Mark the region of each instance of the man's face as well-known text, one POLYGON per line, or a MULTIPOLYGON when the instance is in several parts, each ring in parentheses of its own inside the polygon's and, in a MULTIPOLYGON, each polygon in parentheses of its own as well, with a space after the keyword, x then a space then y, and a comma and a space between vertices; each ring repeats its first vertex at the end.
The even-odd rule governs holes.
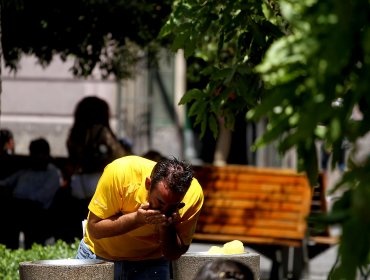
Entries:
POLYGON ((168 217, 172 215, 177 209, 181 208, 181 202, 184 196, 182 194, 178 194, 174 193, 165 185, 163 181, 161 181, 155 186, 151 185, 149 191, 149 198, 148 198, 151 209, 159 210, 168 217))

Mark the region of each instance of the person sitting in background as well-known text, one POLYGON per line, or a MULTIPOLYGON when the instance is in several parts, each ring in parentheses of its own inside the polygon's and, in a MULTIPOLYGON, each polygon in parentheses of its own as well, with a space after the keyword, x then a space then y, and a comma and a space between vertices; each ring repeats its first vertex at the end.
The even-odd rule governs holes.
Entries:
POLYGON ((252 271, 247 265, 237 261, 229 259, 218 259, 205 263, 197 273, 193 280, 251 280, 255 279, 252 271))
POLYGON ((13 155, 15 152, 15 144, 13 135, 11 131, 7 129, 1 129, 0 132, 0 146, 1 150, 0 151, 0 155, 13 155))
POLYGON ((52 204, 54 197, 60 186, 62 178, 60 170, 55 165, 51 163, 50 148, 49 144, 45 138, 38 138, 31 141, 29 147, 31 167, 26 169, 21 170, 0 181, 0 186, 11 188, 15 203, 14 207, 16 211, 15 221, 14 225, 20 225, 19 230, 24 232, 25 236, 25 248, 30 248, 34 242, 43 244, 48 237, 50 237, 52 230, 51 223, 51 218, 48 211, 52 204))
POLYGON ((2 179, 8 176, 18 170, 22 167, 17 160, 18 157, 15 154, 15 143, 13 133, 8 129, 3 128, 5 129, 0 129, 0 164, 1 168, 0 173, 0 179, 2 179))
MULTIPOLYGON (((0 180, 7 177, 11 174, 15 172, 19 166, 18 163, 14 164, 12 159, 15 151, 15 144, 12 132, 7 129, 0 129, 0 164, 1 168, 0 173, 0 180)), ((0 243, 11 249, 17 249, 19 245, 19 239, 17 235, 20 232, 13 228, 8 228, 8 229, 0 231, 0 243)), ((2 202, 0 205, 0 213, 7 213, 7 211, 13 207, 12 192, 6 188, 0 188, 0 195, 2 202)), ((13 223, 13 218, 9 215, 3 215, 2 221, 4 225, 13 223)))

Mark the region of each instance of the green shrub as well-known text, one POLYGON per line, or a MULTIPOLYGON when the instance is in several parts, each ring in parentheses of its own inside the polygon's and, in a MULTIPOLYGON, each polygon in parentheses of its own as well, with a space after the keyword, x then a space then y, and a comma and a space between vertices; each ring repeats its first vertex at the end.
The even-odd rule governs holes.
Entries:
POLYGON ((32 248, 27 250, 23 249, 18 249, 14 250, 8 249, 2 244, 0 244, 0 279, 5 280, 10 280, 19 279, 19 263, 26 261, 58 259, 66 259, 75 257, 80 240, 76 239, 75 243, 69 244, 63 241, 59 240, 53 245, 44 246, 36 244, 33 245, 32 248))

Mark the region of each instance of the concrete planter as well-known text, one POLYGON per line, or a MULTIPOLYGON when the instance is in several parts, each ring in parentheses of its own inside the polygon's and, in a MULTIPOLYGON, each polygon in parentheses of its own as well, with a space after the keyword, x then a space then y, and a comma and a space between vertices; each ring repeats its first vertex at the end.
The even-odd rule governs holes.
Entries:
POLYGON ((19 266, 20 278, 22 280, 48 280, 52 279, 65 280, 92 280, 103 279, 105 280, 114 279, 114 263, 97 260, 68 259, 61 259, 59 260, 41 260, 37 261, 21 262, 19 266))
POLYGON ((195 276, 198 271, 204 264, 217 258, 230 259, 241 262, 249 266, 253 272, 255 280, 260 279, 260 255, 256 253, 233 254, 227 255, 229 254, 209 254, 206 252, 190 252, 183 255, 177 260, 172 263, 173 269, 173 274, 174 280, 193 280, 195 276))

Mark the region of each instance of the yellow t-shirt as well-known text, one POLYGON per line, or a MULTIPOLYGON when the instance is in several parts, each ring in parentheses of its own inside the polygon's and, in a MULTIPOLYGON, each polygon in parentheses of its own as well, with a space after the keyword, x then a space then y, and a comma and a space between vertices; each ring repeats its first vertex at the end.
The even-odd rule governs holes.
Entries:
MULTIPOLYGON (((137 156, 127 156, 116 160, 109 164, 105 169, 98 183, 96 191, 89 205, 89 210, 99 217, 103 219, 110 217, 119 213, 129 213, 137 211, 140 205, 148 201, 148 192, 145 187, 145 179, 149 177, 155 164, 153 161, 137 156)), ((113 237, 99 239, 95 239, 89 235, 88 229, 86 229, 85 242, 94 253, 99 256, 111 260, 142 260, 162 257, 162 253, 159 244, 159 237, 155 225, 145 225, 127 233, 113 237)), ((189 189, 183 199, 185 206, 179 210, 180 219, 175 226, 178 234, 184 244, 190 245, 197 221, 204 199, 202 189, 198 181, 194 178, 189 189)))

